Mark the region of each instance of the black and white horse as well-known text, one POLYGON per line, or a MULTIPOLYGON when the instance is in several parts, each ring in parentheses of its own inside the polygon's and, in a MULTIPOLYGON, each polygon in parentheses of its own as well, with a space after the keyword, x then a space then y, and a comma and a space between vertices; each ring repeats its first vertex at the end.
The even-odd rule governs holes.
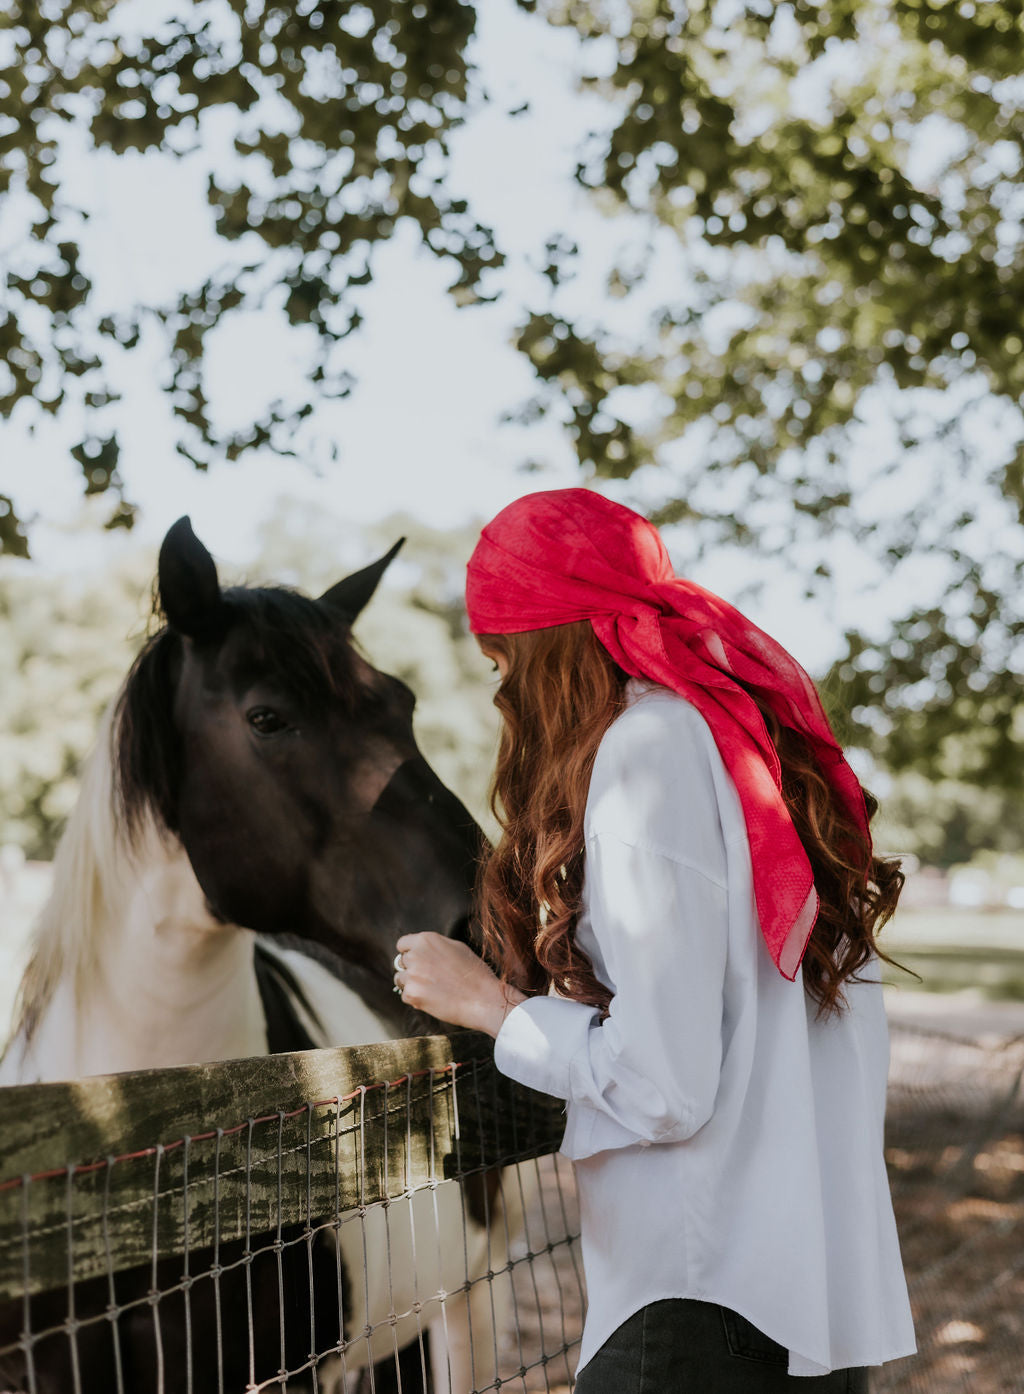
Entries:
MULTIPOLYGON (((183 518, 166 534, 159 560, 159 597, 166 623, 144 646, 110 710, 55 860, 53 893, 39 920, 13 1036, 0 1067, 0 1084, 235 1058, 313 1046, 360 1044, 413 1034, 435 1025, 407 1011, 391 990, 395 940, 404 931, 430 929, 468 939, 470 902, 482 835, 470 814, 429 768, 413 737, 413 694, 402 682, 375 669, 352 642, 351 627, 397 549, 314 599, 278 588, 221 588, 212 558, 183 518)), ((358 1279, 346 1297, 344 1326, 316 1332, 320 1350, 379 1321, 382 1313, 413 1311, 425 1293, 406 1291, 416 1268, 395 1225, 386 1266, 384 1215, 370 1211, 365 1224, 340 1227, 368 1247, 342 1256, 358 1279)), ((433 1390, 465 1394, 493 1360, 491 1297, 483 1284, 440 1309, 432 1340, 433 1390), (473 1318, 474 1291, 486 1307, 473 1318)), ((160 1353, 166 1391, 241 1391, 250 1384, 250 1333, 244 1321, 236 1338, 195 1321, 193 1338, 220 1341, 224 1368, 217 1376, 215 1351, 173 1370, 175 1307, 161 1302, 169 1328, 160 1353)), ((467 1252, 460 1188, 447 1184, 410 1202, 423 1208, 422 1231, 439 1223, 437 1287, 457 1291, 470 1269, 487 1269, 487 1237, 470 1223, 467 1252)), ((266 1284, 258 1285, 257 1384, 280 1368, 277 1266, 268 1265, 266 1284)), ((153 1319, 119 1322, 124 1388, 153 1389, 153 1319)), ((395 1352, 396 1331, 386 1323, 346 1353, 347 1376, 320 1364, 318 1389, 344 1389, 353 1372, 395 1352)), ((88 1335, 81 1358, 95 1362, 84 1387, 114 1390, 110 1331, 88 1335)), ((420 1389, 418 1352, 398 1376, 378 1368, 373 1389, 420 1389)), ((60 1355, 49 1373, 40 1350, 34 1385, 43 1394, 71 1389, 60 1355)), ((309 1352, 309 1305, 288 1316, 300 1365, 309 1352)), ((397 1345, 416 1340, 422 1316, 399 1322, 397 1345)), ((337 1285, 334 1253, 324 1258, 326 1281, 337 1285)), ((0 1368, 0 1385, 25 1376, 0 1368)))

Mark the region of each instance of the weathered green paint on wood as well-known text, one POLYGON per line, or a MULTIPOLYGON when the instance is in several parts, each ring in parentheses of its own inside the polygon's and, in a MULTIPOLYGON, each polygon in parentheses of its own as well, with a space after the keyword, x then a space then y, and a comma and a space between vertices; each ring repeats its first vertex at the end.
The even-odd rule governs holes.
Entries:
POLYGON ((423 1037, 363 1047, 323 1050, 0 1090, 0 1297, 14 1297, 176 1255, 190 1254, 235 1240, 273 1236, 281 1229, 322 1225, 356 1207, 511 1159, 537 1156, 557 1149, 564 1123, 559 1103, 516 1086, 495 1072, 489 1039, 464 1032, 452 1037, 423 1037))

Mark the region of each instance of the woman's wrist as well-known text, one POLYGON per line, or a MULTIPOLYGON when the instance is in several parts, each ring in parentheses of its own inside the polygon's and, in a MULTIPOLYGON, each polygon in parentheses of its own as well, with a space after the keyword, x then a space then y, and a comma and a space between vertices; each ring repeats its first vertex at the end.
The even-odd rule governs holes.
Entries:
POLYGON ((498 983, 498 993, 482 1002, 478 1016, 477 1028, 493 1038, 496 1038, 508 1014, 514 1007, 527 1000, 527 995, 508 984, 498 983))

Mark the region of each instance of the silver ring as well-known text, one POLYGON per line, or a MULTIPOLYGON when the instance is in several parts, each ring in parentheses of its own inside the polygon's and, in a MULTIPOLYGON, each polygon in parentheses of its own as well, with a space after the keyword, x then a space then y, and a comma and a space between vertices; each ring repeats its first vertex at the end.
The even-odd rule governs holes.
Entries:
POLYGON ((397 952, 393 961, 393 966, 396 971, 404 971, 404 960, 403 951, 397 952))

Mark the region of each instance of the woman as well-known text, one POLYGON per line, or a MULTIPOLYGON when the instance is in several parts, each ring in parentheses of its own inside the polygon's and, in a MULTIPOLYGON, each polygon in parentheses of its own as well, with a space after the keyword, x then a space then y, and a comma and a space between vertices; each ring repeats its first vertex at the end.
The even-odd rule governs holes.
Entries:
POLYGON ((762 1394, 787 1389, 866 1391, 867 1367, 913 1352, 913 1333, 882 1153, 888 1045, 874 934, 895 907, 902 881, 898 866, 872 855, 866 797, 835 741, 810 678, 783 649, 727 603, 674 574, 658 532, 640 516, 586 489, 531 494, 507 507, 485 529, 468 567, 467 606, 472 630, 502 675, 496 703, 505 719, 493 793, 504 836, 482 870, 480 910, 489 965, 462 946, 427 933, 399 939, 395 985, 405 1001, 446 1021, 491 1033, 499 1070, 568 1102, 563 1150, 576 1164, 589 1303, 579 1362, 578 1394, 762 1394))

